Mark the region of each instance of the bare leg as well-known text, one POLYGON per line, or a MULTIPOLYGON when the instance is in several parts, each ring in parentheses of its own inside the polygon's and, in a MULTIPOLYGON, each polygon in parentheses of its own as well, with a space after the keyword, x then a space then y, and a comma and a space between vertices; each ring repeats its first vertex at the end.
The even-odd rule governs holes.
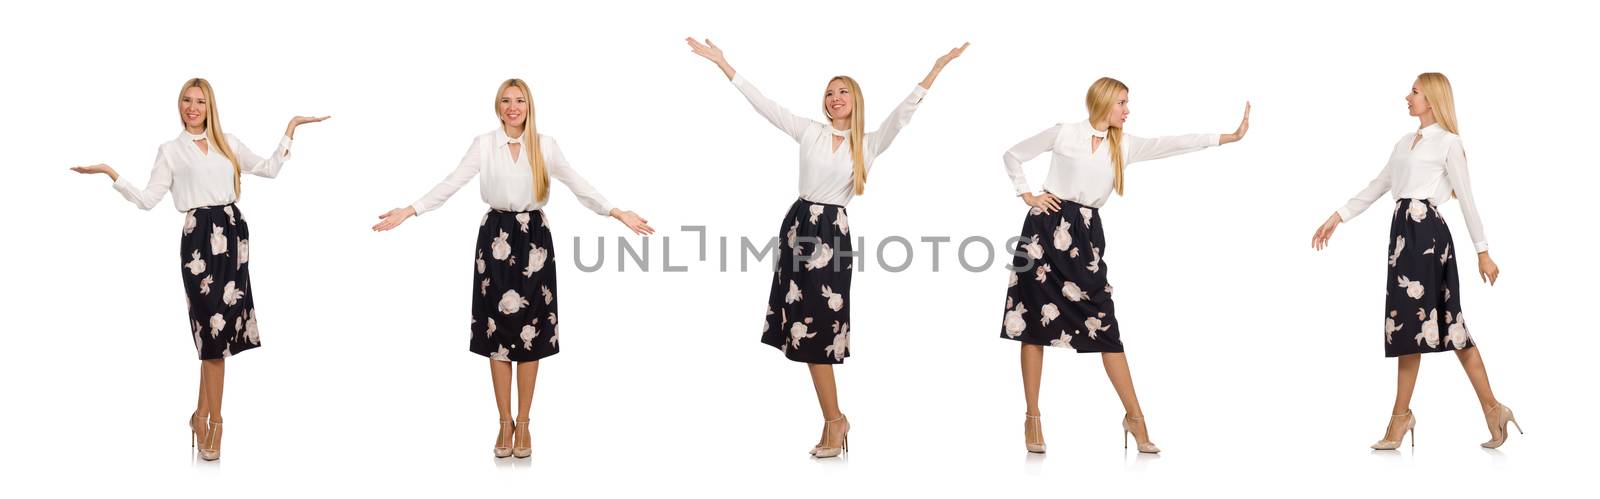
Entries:
POLYGON ((209 414, 209 405, 207 374, 204 361, 201 362, 200 368, 197 399, 197 406, 190 419, 190 425, 193 432, 199 437, 204 437, 206 416, 209 414))
POLYGON ((1132 430, 1136 441, 1142 444, 1148 444, 1150 440, 1143 419, 1142 411, 1138 401, 1125 354, 1120 352, 1108 352, 1102 354, 1103 365, 1108 377, 1124 407, 1128 417, 1133 419, 1132 430))
POLYGON ((1025 443, 1043 443, 1042 425, 1038 400, 1040 389, 1042 369, 1043 346, 1021 343, 1020 361, 1027 416, 1033 416, 1025 420, 1025 443))
POLYGON ((201 447, 208 447, 214 451, 220 452, 222 430, 221 426, 223 419, 221 415, 224 383, 225 365, 225 359, 202 360, 203 385, 206 393, 205 398, 206 410, 205 414, 209 417, 210 425, 207 432, 204 436, 210 445, 201 447))
MULTIPOLYGON (((842 418, 842 413, 839 407, 836 384, 832 364, 807 364, 811 375, 821 411, 826 421, 833 421, 842 418)), ((830 440, 825 423, 822 437, 818 445, 824 447, 840 447, 842 442, 830 440)))
MULTIPOLYGON (((1496 408, 1499 404, 1492 391, 1484 363, 1476 346, 1467 348, 1456 350, 1457 356, 1469 379, 1480 402, 1481 407, 1490 426, 1494 427, 1497 423, 1492 417, 1491 410, 1496 408)), ((1491 438, 1493 438, 1497 428, 1491 430, 1491 438)))
MULTIPOLYGON (((1420 369, 1421 354, 1404 355, 1398 358, 1397 387, 1395 402, 1390 414, 1395 415, 1407 414, 1409 407, 1420 369)), ((1390 418, 1390 422, 1385 434, 1384 441, 1398 441, 1408 429, 1409 419, 1401 418, 1390 418)))
POLYGON ((515 426, 515 433, 513 449, 513 455, 517 457, 527 457, 531 452, 530 410, 539 364, 536 360, 526 362, 518 362, 517 367, 518 414, 515 426))
MULTIPOLYGON (((489 363, 491 367, 491 373, 495 398, 500 421, 507 422, 512 420, 512 416, 510 404, 510 389, 512 374, 512 366, 510 362, 499 361, 490 359, 489 363)), ((495 447, 500 448, 509 448, 511 444, 511 425, 501 424, 495 447)))
POLYGON ((517 420, 522 421, 528 420, 530 416, 530 409, 539 365, 538 361, 517 362, 517 385, 518 405, 517 420))

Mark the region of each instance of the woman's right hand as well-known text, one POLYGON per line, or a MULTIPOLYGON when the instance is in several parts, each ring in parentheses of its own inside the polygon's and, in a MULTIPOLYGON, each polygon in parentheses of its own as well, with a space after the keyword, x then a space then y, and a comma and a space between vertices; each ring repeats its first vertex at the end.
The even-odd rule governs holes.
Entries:
POLYGON ((721 49, 714 44, 711 40, 705 39, 703 43, 691 37, 685 39, 694 53, 711 61, 717 65, 725 74, 730 80, 734 77, 735 72, 727 62, 721 49))
POLYGON ((96 164, 94 165, 71 167, 72 171, 83 174, 98 174, 102 173, 107 175, 114 181, 118 180, 119 176, 112 168, 104 164, 96 164))
POLYGON ((416 214, 415 209, 409 206, 404 208, 398 208, 390 210, 383 214, 379 215, 381 221, 372 227, 372 231, 387 231, 399 226, 403 222, 416 214))
POLYGON ((1046 214, 1055 212, 1060 210, 1060 199, 1052 194, 1046 192, 1037 196, 1030 193, 1026 193, 1022 194, 1023 201, 1029 206, 1039 210, 1046 214))
POLYGON ((1326 247, 1328 241, 1339 224, 1342 223, 1342 217, 1336 211, 1319 227, 1313 237, 1312 244, 1313 248, 1320 251, 1326 247))

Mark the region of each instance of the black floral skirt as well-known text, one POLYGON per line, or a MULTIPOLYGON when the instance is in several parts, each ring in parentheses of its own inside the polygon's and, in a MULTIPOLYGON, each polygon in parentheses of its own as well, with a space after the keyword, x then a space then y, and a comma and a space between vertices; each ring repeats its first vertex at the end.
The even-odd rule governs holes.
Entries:
POLYGON ((771 287, 762 338, 762 342, 782 350, 789 360, 814 364, 841 364, 849 354, 849 297, 852 272, 851 259, 834 258, 837 253, 853 251, 845 207, 798 199, 792 206, 782 222, 777 249, 778 263, 771 287))
POLYGON ((470 351, 499 361, 514 362, 535 361, 559 352, 557 321, 556 276, 553 240, 543 211, 513 212, 492 210, 483 217, 477 239, 472 307, 470 351))
POLYGON ((1047 214, 1036 208, 1030 209, 1024 223, 1010 274, 1001 337, 1031 344, 1068 348, 1081 352, 1124 352, 1115 315, 1111 286, 1107 280, 1107 263, 1103 260, 1106 243, 1098 209, 1063 200, 1059 211, 1047 214))
POLYGON ((1384 336, 1386 357, 1391 357, 1468 348, 1475 345, 1465 324, 1460 305, 1459 278, 1450 230, 1434 205, 1424 199, 1399 199, 1395 205, 1390 232, 1384 336))
POLYGON ((241 211, 232 203, 226 205, 195 208, 186 212, 180 251, 183 277, 193 338, 200 360, 222 359, 261 345, 249 276, 249 230, 241 211))

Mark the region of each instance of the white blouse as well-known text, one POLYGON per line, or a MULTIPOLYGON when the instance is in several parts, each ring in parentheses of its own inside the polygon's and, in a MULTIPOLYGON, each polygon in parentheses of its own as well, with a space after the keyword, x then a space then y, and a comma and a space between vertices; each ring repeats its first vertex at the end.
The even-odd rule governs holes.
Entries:
MULTIPOLYGON (((854 167, 848 138, 850 131, 834 129, 831 125, 798 116, 767 98, 739 74, 731 81, 763 117, 793 138, 799 145, 799 197, 812 202, 844 206, 854 197, 854 167), (832 141, 835 136, 846 137, 836 150, 832 141)), ((887 149, 901 129, 908 123, 928 90, 918 85, 885 120, 877 131, 866 133, 863 138, 863 159, 865 168, 870 171, 876 157, 887 149)))
MULTIPOLYGON (((1106 137, 1106 132, 1095 129, 1088 120, 1077 123, 1056 125, 1015 145, 1004 154, 1004 164, 1018 195, 1032 192, 1021 164, 1047 151, 1053 151, 1050 168, 1043 186, 1044 190, 1061 199, 1096 208, 1103 206, 1113 191, 1115 172, 1108 145, 1105 141, 1091 152, 1093 137, 1106 137)), ((1137 162, 1158 159, 1191 152, 1219 145, 1220 134, 1194 134, 1147 138, 1138 137, 1124 133, 1122 140, 1124 164, 1125 168, 1137 162)))
POLYGON ((1434 124, 1403 136, 1397 143, 1386 166, 1374 180, 1337 211, 1343 221, 1348 221, 1363 212, 1385 192, 1392 192, 1394 199, 1427 199, 1436 208, 1449 200, 1453 192, 1460 201, 1460 206, 1476 251, 1482 253, 1489 249, 1471 190, 1464 153, 1459 136, 1444 130, 1440 125, 1434 124))
MULTIPOLYGON (((176 209, 182 213, 198 207, 225 205, 236 201, 233 164, 210 143, 204 153, 195 141, 207 139, 205 134, 195 135, 184 131, 175 139, 160 145, 147 185, 141 190, 125 175, 120 175, 112 186, 128 200, 144 210, 152 209, 170 192, 176 209)), ((275 177, 289 157, 289 151, 292 141, 287 135, 281 138, 276 150, 267 158, 258 157, 231 134, 224 134, 224 138, 236 157, 242 174, 251 174, 267 178, 275 177)))
MULTIPOLYGON (((480 188, 483 201, 495 209, 514 212, 538 210, 546 203, 535 200, 531 167, 524 156, 529 148, 521 147, 516 161, 511 157, 510 144, 522 144, 521 137, 510 137, 498 126, 494 131, 476 137, 458 166, 440 183, 411 206, 418 215, 438 208, 466 183, 481 172, 480 188)), ((539 133, 540 147, 550 177, 564 183, 576 196, 582 205, 600 215, 607 215, 614 206, 572 168, 552 137, 539 133)))

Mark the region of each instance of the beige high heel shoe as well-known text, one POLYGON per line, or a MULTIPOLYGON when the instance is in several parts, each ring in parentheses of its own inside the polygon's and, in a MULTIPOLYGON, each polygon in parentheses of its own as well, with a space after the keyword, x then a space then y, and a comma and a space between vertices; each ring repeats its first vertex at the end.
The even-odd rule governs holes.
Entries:
MULTIPOLYGON (((1133 424, 1142 423, 1142 417, 1137 418, 1125 415, 1122 425, 1124 430, 1125 444, 1125 450, 1128 446, 1128 437, 1132 435, 1133 424)), ((1136 444, 1138 452, 1154 454, 1161 452, 1159 448, 1151 442, 1145 442, 1141 443, 1137 442, 1137 438, 1134 439, 1136 444)))
POLYGON ((193 449, 197 448, 201 436, 201 432, 206 424, 206 419, 199 416, 198 412, 192 414, 188 424, 191 431, 191 448, 193 449))
POLYGON ((512 455, 517 458, 528 458, 531 454, 531 436, 528 427, 530 423, 528 419, 517 419, 515 426, 515 442, 512 449, 512 455))
POLYGON ((500 432, 497 439, 496 445, 493 450, 495 458, 505 458, 511 456, 512 451, 510 445, 513 439, 514 426, 512 420, 500 420, 500 432))
POLYGON ((208 420, 206 434, 198 450, 200 457, 206 461, 215 461, 220 459, 220 436, 223 424, 220 420, 208 420))
POLYGON ((1490 412, 1495 422, 1490 426, 1493 439, 1480 445, 1485 448, 1494 449, 1499 447, 1504 444, 1508 436, 1508 423, 1515 425, 1521 435, 1523 433, 1510 408, 1502 404, 1497 404, 1490 412), (1498 429, 1498 435, 1494 434, 1496 429, 1498 429))
POLYGON ((1405 437, 1405 433, 1411 433, 1411 446, 1415 448, 1415 418, 1413 413, 1408 409, 1405 413, 1391 416, 1391 426, 1395 420, 1404 418, 1406 422, 1406 428, 1397 440, 1380 440, 1370 447, 1375 450, 1394 450, 1398 448, 1405 437))
POLYGON ((850 428, 849 422, 842 413, 839 418, 825 421, 825 432, 830 436, 834 436, 833 440, 839 441, 842 447, 830 447, 819 445, 812 450, 811 455, 817 458, 828 458, 837 457, 848 450, 848 432, 850 428), (841 428, 834 432, 834 428, 841 428))
POLYGON ((1042 422, 1040 422, 1040 416, 1025 414, 1026 418, 1025 423, 1025 444, 1028 452, 1042 454, 1046 452, 1046 447, 1042 433, 1042 422), (1031 439, 1029 434, 1033 424, 1041 424, 1038 433, 1038 441, 1036 442, 1031 439))

